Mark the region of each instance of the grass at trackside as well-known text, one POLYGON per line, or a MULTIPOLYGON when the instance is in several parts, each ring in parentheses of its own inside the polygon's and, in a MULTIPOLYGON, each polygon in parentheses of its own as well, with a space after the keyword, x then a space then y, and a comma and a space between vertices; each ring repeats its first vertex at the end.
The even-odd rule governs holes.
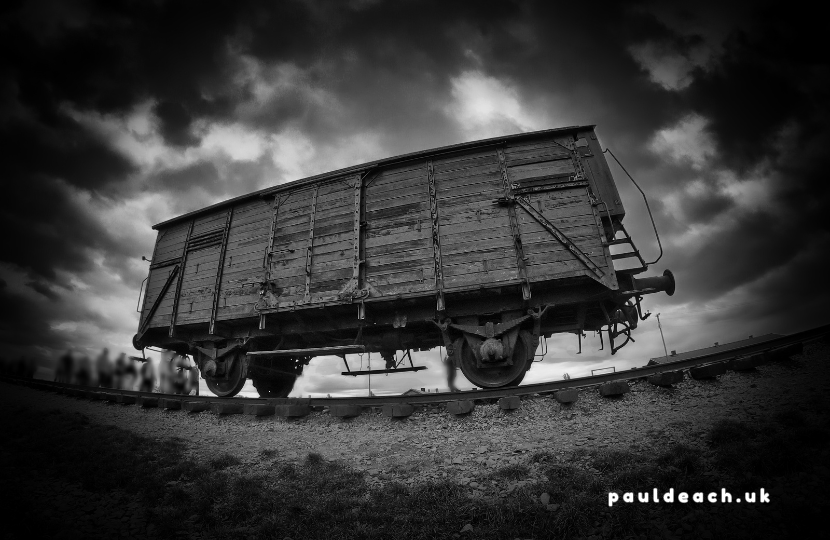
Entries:
MULTIPOLYGON (((579 451, 568 454, 538 453, 529 459, 545 468, 546 483, 516 490, 508 499, 492 503, 469 496, 469 490, 450 482, 432 483, 413 488, 394 483, 382 488, 367 488, 363 474, 311 453, 300 463, 284 462, 274 450, 264 450, 258 458, 268 465, 263 473, 251 474, 234 456, 220 454, 200 464, 186 457, 182 440, 143 438, 118 428, 90 423, 83 415, 52 411, 48 414, 24 409, 0 413, 5 429, 0 448, 10 483, 25 491, 25 476, 30 470, 49 471, 94 493, 118 488, 134 494, 148 507, 149 519, 163 538, 196 527, 216 538, 326 538, 564 538, 593 535, 624 538, 685 536, 707 538, 729 535, 738 538, 806 536, 830 510, 824 493, 830 474, 827 469, 830 420, 827 410, 787 410, 756 426, 730 420, 717 422, 706 434, 707 452, 679 444, 655 456, 626 451, 579 451), (723 487, 735 494, 763 487, 772 494, 770 505, 679 504, 608 504, 608 490, 646 491, 719 491, 723 487), (550 496, 545 507, 538 497, 543 491, 550 496), (473 532, 460 532, 464 524, 472 524, 473 532)), ((36 517, 45 501, 33 505, 31 496, 20 492, 5 509, 12 515, 44 529, 55 525, 36 517)), ((528 477, 528 465, 515 465, 481 475, 509 482, 528 477)))

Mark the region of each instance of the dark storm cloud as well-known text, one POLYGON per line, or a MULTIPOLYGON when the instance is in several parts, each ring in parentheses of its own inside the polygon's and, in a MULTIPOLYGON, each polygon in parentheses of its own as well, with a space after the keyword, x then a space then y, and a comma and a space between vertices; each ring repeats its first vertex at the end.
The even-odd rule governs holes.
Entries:
MULTIPOLYGON (((804 13, 767 6, 754 11, 726 38, 723 57, 710 69, 699 69, 683 97, 690 109, 709 119, 708 132, 715 144, 717 161, 713 166, 731 169, 751 183, 755 177, 770 178, 774 183, 774 206, 747 214, 720 235, 711 239, 699 253, 681 257, 690 298, 710 299, 742 285, 749 286, 753 304, 749 314, 792 329, 822 322, 815 305, 828 299, 816 246, 826 246, 830 226, 825 215, 830 193, 826 176, 830 161, 825 153, 830 144, 828 106, 830 95, 830 69, 815 39, 823 32, 821 18, 804 17, 804 13), (760 278, 764 286, 749 285, 760 278)), ((714 215, 717 209, 710 205, 706 213, 714 215)))
POLYGON ((83 189, 97 190, 110 183, 122 181, 133 169, 132 164, 97 136, 91 133, 63 112, 58 112, 53 116, 41 117, 39 122, 26 118, 11 118, 0 126, 0 144, 5 150, 5 166, 16 173, 28 177, 36 176, 58 178, 83 189))
POLYGON ((66 345, 64 340, 50 329, 48 321, 43 318, 41 308, 24 297, 15 293, 8 287, 0 287, 0 304, 3 308, 0 312, 0 343, 15 348, 35 345, 53 348, 60 348, 66 345))
POLYGON ((141 101, 155 98, 163 135, 171 145, 184 146, 199 142, 189 131, 193 115, 220 114, 230 100, 221 94, 210 94, 215 80, 222 77, 227 33, 236 25, 233 6, 214 4, 215 10, 202 9, 199 2, 28 2, 6 9, 0 20, 0 46, 5 51, 0 66, 4 81, 0 111, 0 144, 4 148, 6 185, 0 218, 4 233, 12 242, 2 251, 2 260, 46 281, 55 281, 58 270, 77 272, 91 269, 94 252, 102 253, 113 268, 126 272, 128 249, 72 198, 70 186, 94 196, 116 196, 137 167, 94 132, 74 119, 72 110, 102 114, 124 114, 141 101))
POLYGON ((170 101, 164 101, 157 104, 154 110, 161 123, 161 133, 167 143, 176 146, 183 147, 196 145, 199 141, 189 129, 194 118, 182 103, 170 101))
POLYGON ((699 250, 672 254, 673 260, 678 263, 678 280, 684 284, 684 296, 705 300, 716 298, 743 284, 751 283, 782 262, 790 261, 800 253, 803 247, 801 243, 793 241, 785 242, 779 240, 797 234, 798 221, 780 223, 764 212, 756 212, 742 217, 729 231, 730 235, 712 235, 699 250))
POLYGON ((110 113, 124 112, 138 102, 148 98, 157 98, 163 130, 173 144, 189 143, 186 130, 192 115, 207 115, 223 111, 227 107, 228 97, 221 94, 207 96, 222 76, 226 58, 226 37, 236 28, 238 15, 245 10, 245 2, 211 2, 211 9, 205 9, 201 2, 28 2, 3 20, 0 44, 6 52, 6 63, 20 90, 20 102, 46 121, 62 117, 61 104, 67 102, 79 109, 110 113))
POLYGON ((277 185, 282 178, 282 174, 275 170, 273 163, 267 154, 255 160, 243 161, 232 161, 224 157, 214 157, 214 161, 201 161, 179 168, 162 170, 150 176, 144 185, 144 189, 151 192, 163 192, 169 194, 171 206, 174 213, 181 214, 196 210, 224 198, 250 192, 267 185, 277 185), (217 168, 217 164, 221 166, 221 171, 217 168))
POLYGON ((800 144, 815 137, 826 137, 830 91, 830 69, 821 47, 817 47, 816 37, 822 34, 825 24, 821 17, 809 17, 799 10, 783 10, 771 5, 753 11, 743 27, 731 33, 725 43, 725 53, 714 69, 698 71, 685 96, 693 109, 711 119, 710 130, 727 164, 740 171, 748 170, 760 161, 781 154, 776 139, 783 128, 794 122, 800 129, 794 135, 800 144))
POLYGON ((12 358, 25 355, 36 359, 39 365, 49 366, 54 362, 56 352, 80 346, 73 334, 53 327, 54 320, 68 321, 72 324, 86 324, 94 326, 98 332, 112 331, 116 328, 111 317, 106 314, 75 305, 73 301, 66 301, 68 296, 57 294, 42 283, 34 282, 26 284, 45 297, 33 301, 26 293, 15 291, 0 279, 0 304, 3 308, 0 312, 0 342, 3 355, 12 358))
POLYGON ((39 176, 29 176, 13 169, 8 173, 15 181, 4 184, 3 208, 0 214, 0 227, 6 240, 2 255, 3 261, 12 263, 21 269, 48 282, 58 282, 58 271, 81 272, 91 269, 93 263, 88 250, 101 250, 115 254, 122 254, 125 248, 117 243, 103 226, 71 196, 70 188, 59 181, 39 176))
POLYGON ((58 301, 61 297, 53 291, 49 286, 42 282, 36 281, 32 281, 25 284, 29 287, 34 290, 48 299, 52 301, 58 301))
POLYGON ((162 189, 175 194, 185 193, 194 189, 198 189, 210 192, 217 192, 222 193, 221 179, 216 167, 212 162, 201 161, 176 169, 166 169, 153 176, 148 183, 147 188, 154 190, 162 189))
POLYGON ((422 2, 381 2, 355 9, 347 3, 284 3, 279 10, 260 11, 256 22, 237 36, 235 43, 248 54, 264 62, 289 62, 302 70, 303 78, 299 86, 283 89, 272 100, 264 112, 247 119, 253 125, 268 129, 278 129, 287 123, 296 123, 317 141, 331 142, 363 130, 371 130, 382 133, 387 151, 399 153, 458 141, 457 127, 443 113, 442 106, 449 100, 450 80, 462 67, 472 65, 465 42, 483 33, 498 33, 505 39, 510 39, 500 27, 523 16, 517 2, 478 2, 473 4, 426 1, 422 2), (308 97, 310 87, 328 92, 349 112, 342 121, 332 120, 330 109, 317 107, 308 97), (274 25, 284 29, 279 32, 263 31, 274 25))
MULTIPOLYGON (((79 121, 72 112, 121 116, 150 101, 165 143, 182 152, 199 144, 204 131, 193 126, 236 122, 269 134, 293 126, 314 145, 333 147, 359 133, 375 134, 389 155, 461 141, 467 134, 445 111, 453 99, 453 78, 470 70, 508 82, 528 110, 549 112, 554 122, 596 123, 604 144, 627 151, 624 160, 632 171, 661 170, 642 181, 649 194, 681 193, 687 183, 702 178, 709 192, 684 198, 684 224, 655 200, 659 224, 671 234, 736 211, 734 201, 716 191, 717 168, 744 174, 757 170, 781 180, 778 220, 762 208, 738 218, 730 230, 697 253, 681 249, 667 255, 665 263, 677 270, 679 300, 708 300, 788 266, 810 244, 813 230, 827 231, 822 215, 827 195, 825 168, 828 72, 811 40, 822 34, 817 18, 805 18, 781 9, 755 11, 750 18, 735 17, 723 51, 714 64, 694 71, 690 87, 674 92, 654 83, 629 48, 652 40, 687 55, 709 38, 703 35, 678 33, 648 11, 611 4, 593 10, 576 3, 524 2, 282 2, 266 4, 236 0, 221 2, 29 2, 7 9, 0 21, 0 43, 5 53, 0 65, 0 141, 8 152, 8 190, 0 215, 0 225, 16 242, 2 252, 2 261, 24 271, 41 295, 54 291, 60 271, 81 272, 93 266, 92 253, 103 253, 107 266, 127 275, 131 247, 117 240, 71 196, 71 188, 91 197, 127 198, 143 191, 166 192, 176 210, 184 211, 256 188, 261 182, 283 180, 267 157, 234 163, 225 156, 151 174, 143 186, 130 184, 139 168, 79 121), (646 145, 657 130, 674 124, 692 112, 707 118, 719 161, 701 174, 664 163, 646 145), (257 107, 257 80, 242 85, 238 79, 243 55, 263 66, 264 76, 281 77, 273 69, 290 65, 288 81, 257 107), (783 146, 778 136, 786 127, 790 136, 783 146)), ((765 311, 781 298, 760 290, 757 299, 765 311)), ((34 336, 34 318, 20 335, 34 336)))
POLYGON ((711 189, 699 195, 688 196, 683 200, 682 209, 682 217, 687 224, 698 223, 706 223, 722 213, 735 209, 735 202, 732 198, 720 194, 711 189))

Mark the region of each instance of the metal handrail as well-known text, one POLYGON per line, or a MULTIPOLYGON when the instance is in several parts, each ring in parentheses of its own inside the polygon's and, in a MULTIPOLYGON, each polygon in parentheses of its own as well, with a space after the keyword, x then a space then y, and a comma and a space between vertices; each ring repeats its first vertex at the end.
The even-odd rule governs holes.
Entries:
POLYGON ((137 305, 136 312, 139 313, 142 311, 141 308, 142 293, 144 288, 144 286, 147 281, 149 277, 149 273, 148 275, 141 283, 141 284, 137 301, 137 305))
POLYGON ((653 261, 645 264, 652 265, 659 261, 663 255, 663 250, 661 242, 651 210, 648 201, 644 192, 610 149, 611 148, 607 148, 602 152, 610 154, 640 192, 645 202, 648 213, 657 239, 660 255, 653 261))

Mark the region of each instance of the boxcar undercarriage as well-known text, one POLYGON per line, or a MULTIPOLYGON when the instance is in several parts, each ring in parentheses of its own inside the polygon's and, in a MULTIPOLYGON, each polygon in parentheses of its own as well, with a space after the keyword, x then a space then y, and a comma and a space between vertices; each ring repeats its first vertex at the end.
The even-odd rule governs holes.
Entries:
POLYGON ((531 365, 541 339, 559 333, 605 332, 612 355, 631 339, 631 333, 646 316, 641 307, 642 296, 660 291, 673 295, 675 284, 670 270, 657 277, 637 278, 648 268, 621 224, 624 212, 592 127, 561 129, 463 145, 392 159, 281 186, 232 201, 160 225, 135 348, 156 346, 194 357, 210 389, 219 396, 234 396, 250 378, 262 397, 286 397, 312 357, 379 352, 387 373, 417 370, 407 353, 445 347, 450 386, 456 367, 476 386, 489 388, 520 384, 531 365), (635 268, 614 270, 613 259, 638 259, 635 268), (612 255, 610 246, 626 244, 632 251, 612 255), (228 309, 228 299, 242 299, 228 309))

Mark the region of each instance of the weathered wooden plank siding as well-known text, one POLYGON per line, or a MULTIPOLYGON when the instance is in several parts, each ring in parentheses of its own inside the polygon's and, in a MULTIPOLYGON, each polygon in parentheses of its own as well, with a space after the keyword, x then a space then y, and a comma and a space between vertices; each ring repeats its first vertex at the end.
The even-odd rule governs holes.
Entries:
MULTIPOLYGON (((427 296, 436 293, 427 161, 431 159, 434 173, 445 290, 451 291, 519 283, 520 277, 508 208, 495 203, 505 193, 497 147, 488 146, 384 166, 367 177, 363 193, 363 280, 371 295, 392 298, 399 294, 422 293, 427 296)), ((229 231, 219 293, 217 321, 254 316, 261 283, 267 278, 277 285, 280 305, 305 302, 306 267, 313 198, 316 194, 309 283, 310 302, 331 301, 352 280, 354 269, 354 183, 358 175, 352 174, 278 193, 276 211, 273 197, 244 200, 237 204, 229 231)), ((577 145, 571 132, 523 141, 511 141, 502 146, 510 184, 522 187, 544 187, 572 180, 580 169, 595 192, 614 211, 622 212, 619 196, 592 129, 579 131, 577 145), (576 148, 578 160, 568 147, 576 148)), ((596 214, 584 187, 561 188, 523 196, 603 270, 610 273, 607 249, 602 246, 596 214)), ((524 210, 516 207, 528 278, 533 283, 585 274, 585 266, 524 210)), ((209 321, 221 245, 208 245, 190 252, 183 270, 178 324, 209 321)), ((161 231, 154 253, 154 262, 174 261, 182 256, 190 222, 181 222, 161 231)), ((224 228, 227 209, 196 217, 192 233, 196 238, 224 228)), ((151 271, 142 316, 146 314, 173 268, 173 264, 151 271)), ((152 326, 169 325, 175 282, 155 314, 152 326)))
POLYGON ((445 289, 476 288, 483 285, 515 280, 519 277, 514 245, 507 208, 496 205, 496 200, 505 195, 497 152, 493 147, 435 161, 442 257, 445 289))
MULTIPOLYGON (((150 273, 147 283, 141 318, 141 324, 143 324, 150 309, 155 301, 173 269, 176 265, 172 265, 161 268, 153 269, 150 273)), ((174 291, 174 287, 170 287, 172 289, 167 292, 150 324, 150 328, 162 325, 164 324, 158 322, 163 306, 167 302, 172 309, 172 300, 174 291)), ((169 316, 166 323, 169 324, 169 316)))
POLYGON ((160 237, 158 243, 153 259, 153 263, 158 263, 179 257, 181 256, 188 228, 188 223, 182 223, 173 226, 169 229, 165 229, 159 232, 160 237))
POLYGON ((365 216, 366 224, 364 231, 365 280, 372 296, 427 292, 434 290, 433 260, 426 161, 422 161, 384 170, 368 180, 364 192, 365 216))
MULTIPOLYGON (((207 315, 199 311, 202 304, 210 308, 212 302, 221 245, 216 245, 204 249, 190 252, 186 261, 185 272, 180 295, 177 317, 177 324, 185 324, 197 322, 207 322, 210 316, 209 309, 207 315)), ((224 228, 224 219, 220 224, 224 228)))
MULTIPOLYGON (((166 262, 171 263, 161 267, 153 268, 150 272, 147 282, 140 320, 143 324, 152 306, 156 301, 168 277, 183 253, 189 222, 174 225, 169 228, 159 231, 152 259, 154 265, 166 262)), ((159 305, 149 326, 151 328, 160 326, 169 325, 175 289, 175 280, 159 305)))
MULTIPOLYGON (((528 200, 558 229, 567 237, 604 272, 609 271, 599 231, 585 187, 577 187, 535 194, 527 196, 528 200)), ((536 282, 581 275, 585 275, 586 267, 536 220, 522 209, 519 213, 522 230, 523 242, 529 281, 536 282)))
POLYGON ((354 226, 354 184, 358 179, 355 175, 348 178, 322 185, 318 193, 317 212, 315 218, 310 280, 309 285, 310 302, 328 301, 346 286, 352 278, 353 270, 354 226))
MULTIPOLYGON (((228 240, 220 285, 217 321, 227 320, 240 316, 256 316, 253 307, 259 296, 259 284, 264 278, 264 257, 268 244, 273 212, 273 200, 258 199, 245 202, 234 209, 234 217, 228 233, 228 240), (238 304, 245 306, 245 310, 234 312, 231 307, 238 304)), ((203 310, 198 313, 204 321, 208 321, 210 315, 206 297, 203 297, 200 304, 194 303, 193 310, 203 310)))
POLYGON ((599 142, 593 130, 586 130, 579 133, 578 137, 584 138, 589 146, 579 149, 580 154, 586 174, 591 179, 595 194, 608 205, 609 214, 621 217, 625 214, 619 192, 610 170, 608 162, 604 156, 599 142))

